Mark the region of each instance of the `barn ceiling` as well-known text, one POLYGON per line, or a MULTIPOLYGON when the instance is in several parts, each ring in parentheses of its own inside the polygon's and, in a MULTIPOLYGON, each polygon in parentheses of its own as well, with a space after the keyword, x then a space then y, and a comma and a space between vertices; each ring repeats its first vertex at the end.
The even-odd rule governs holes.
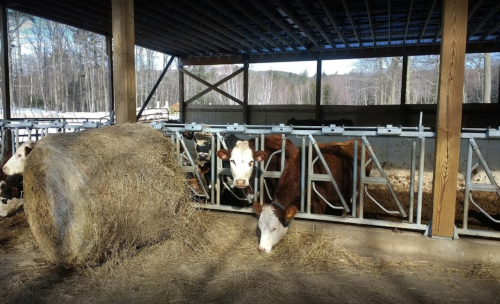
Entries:
MULTIPOLYGON (((257 0, 203 0, 165 1, 135 0, 135 40, 137 45, 182 58, 187 63, 198 64, 222 62, 241 62, 243 58, 249 58, 251 62, 288 61, 320 59, 334 59, 425 54, 438 54, 441 41, 441 32, 443 0, 275 0, 271 1, 257 0)), ((6 2, 9 8, 106 35, 112 34, 111 1, 73 0, 21 0, 6 2)), ((467 52, 487 52, 500 51, 500 0, 470 1, 468 7, 467 34, 467 52)))

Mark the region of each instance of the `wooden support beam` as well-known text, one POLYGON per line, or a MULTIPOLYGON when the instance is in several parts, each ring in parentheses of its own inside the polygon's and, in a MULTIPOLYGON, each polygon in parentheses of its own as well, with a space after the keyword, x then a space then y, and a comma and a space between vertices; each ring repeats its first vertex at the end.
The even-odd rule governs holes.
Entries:
POLYGON ((131 123, 136 122, 136 85, 135 62, 135 52, 134 48, 135 44, 134 25, 134 0, 112 0, 112 17, 113 39, 114 71, 114 79, 116 119, 116 124, 131 123))
POLYGON ((437 135, 435 151, 433 188, 433 206, 431 228, 431 236, 436 237, 453 238, 456 208, 456 198, 459 158, 460 146, 463 89, 467 26, 466 22, 468 5, 468 0, 443 0, 443 30, 439 82, 437 121, 437 135))
POLYGON ((184 71, 182 62, 178 59, 179 85, 179 102, 178 100, 179 106, 179 118, 181 122, 186 123, 186 110, 185 99, 184 78, 184 71))
POLYGON ((108 91, 109 105, 108 103, 109 108, 108 110, 110 114, 110 121, 113 125, 115 121, 115 109, 114 94, 114 90, 113 61, 112 38, 112 36, 110 35, 106 35, 106 49, 108 65, 108 84, 109 86, 108 91))
POLYGON ((246 61, 245 59, 243 70, 244 68, 243 81, 243 123, 246 124, 250 124, 250 119, 249 114, 248 103, 249 83, 249 63, 248 58, 246 61))
POLYGON ((316 84, 316 93, 315 114, 315 119, 317 120, 321 120, 321 102, 322 82, 322 60, 318 60, 317 63, 316 84))
POLYGON ((10 89, 9 55, 8 52, 9 48, 8 33, 7 10, 6 4, 3 0, 1 3, 0 22, 0 33, 1 45, 0 49, 1 71, 1 88, 3 112, 3 119, 11 119, 10 89))
POLYGON ((407 56, 403 56, 402 77, 401 85, 400 108, 400 123, 402 126, 406 126, 406 105, 407 101, 406 101, 408 85, 408 69, 409 57, 407 56))

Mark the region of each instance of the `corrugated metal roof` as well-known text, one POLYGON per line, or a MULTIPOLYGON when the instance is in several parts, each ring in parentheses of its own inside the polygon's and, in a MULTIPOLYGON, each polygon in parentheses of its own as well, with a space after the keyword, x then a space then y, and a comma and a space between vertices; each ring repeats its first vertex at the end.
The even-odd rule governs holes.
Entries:
MULTIPOLYGON (((435 0, 385 1, 361 0, 299 0, 289 1, 281 0, 267 1, 259 0, 149 1, 135 0, 135 39, 137 45, 179 57, 188 61, 215 61, 221 58, 241 58, 251 56, 252 62, 267 61, 297 60, 313 59, 327 53, 329 58, 346 58, 367 57, 373 54, 397 55, 439 52, 442 17, 442 1, 435 0)), ((10 8, 106 35, 111 35, 111 1, 72 0, 21 0, 8 2, 10 8)), ((496 0, 469 1, 469 17, 467 23, 468 52, 488 52, 500 50, 500 2, 496 0)))

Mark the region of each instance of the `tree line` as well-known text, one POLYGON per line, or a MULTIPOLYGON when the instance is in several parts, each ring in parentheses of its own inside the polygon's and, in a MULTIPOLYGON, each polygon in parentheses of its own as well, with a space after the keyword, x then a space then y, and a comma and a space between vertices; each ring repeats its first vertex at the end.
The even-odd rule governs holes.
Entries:
MULTIPOLYGON (((109 66, 105 37, 101 35, 11 10, 8 13, 9 37, 9 58, 11 103, 13 108, 28 108, 67 112, 97 112, 109 110, 109 66)), ((357 59, 354 69, 346 74, 322 75, 321 94, 321 103, 327 105, 378 105, 399 104, 401 100, 403 57, 357 59)), ((261 71, 249 70, 249 104, 254 105, 311 105, 316 103, 316 75, 308 75, 307 71, 298 74, 280 71, 261 71)), ((464 103, 485 103, 498 102, 500 55, 496 54, 467 54, 464 87, 464 103)), ((408 58, 407 86, 405 99, 407 104, 429 104, 436 103, 438 87, 439 56, 416 56, 408 58)), ((136 47, 137 107, 141 107, 156 82, 168 60, 169 56, 144 48, 136 47)), ((175 61, 157 89, 148 107, 168 107, 179 101, 178 74, 175 61)), ((242 67, 237 65, 221 65, 217 66, 191 66, 185 67, 189 72, 211 83, 216 83, 242 67)), ((238 99, 243 101, 243 72, 218 87, 238 99)), ((211 105, 230 105, 237 104, 232 100, 213 91, 195 100, 192 104, 211 105)), ((185 98, 188 99, 204 90, 206 86, 185 74, 185 98)))

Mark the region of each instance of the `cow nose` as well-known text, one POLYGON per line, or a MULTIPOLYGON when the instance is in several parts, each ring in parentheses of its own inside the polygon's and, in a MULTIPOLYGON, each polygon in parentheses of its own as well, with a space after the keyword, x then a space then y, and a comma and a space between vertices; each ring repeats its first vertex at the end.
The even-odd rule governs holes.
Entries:
POLYGON ((258 248, 259 252, 265 253, 268 251, 266 249, 260 246, 258 248))
POLYGON ((245 180, 243 179, 236 179, 234 182, 235 186, 239 188, 244 188, 245 186, 245 180))

